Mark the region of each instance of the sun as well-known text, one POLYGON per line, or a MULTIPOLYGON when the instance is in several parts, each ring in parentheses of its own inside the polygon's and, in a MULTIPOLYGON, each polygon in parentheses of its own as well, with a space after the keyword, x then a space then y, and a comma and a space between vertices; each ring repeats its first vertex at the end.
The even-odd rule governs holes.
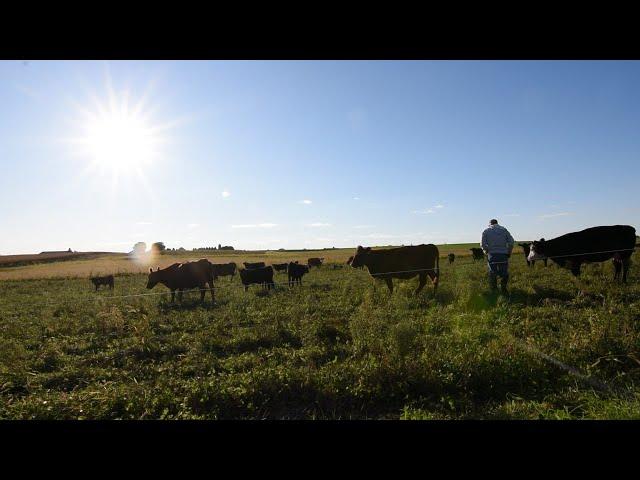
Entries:
POLYGON ((93 101, 89 108, 76 105, 80 115, 76 123, 76 136, 70 140, 74 147, 74 153, 84 161, 87 173, 98 171, 103 174, 111 174, 116 184, 118 177, 136 177, 144 181, 145 173, 161 156, 163 147, 167 142, 166 131, 172 127, 172 123, 161 124, 151 118, 151 111, 146 102, 147 94, 135 102, 131 102, 131 93, 127 90, 116 92, 109 86, 106 102, 92 95, 93 101))

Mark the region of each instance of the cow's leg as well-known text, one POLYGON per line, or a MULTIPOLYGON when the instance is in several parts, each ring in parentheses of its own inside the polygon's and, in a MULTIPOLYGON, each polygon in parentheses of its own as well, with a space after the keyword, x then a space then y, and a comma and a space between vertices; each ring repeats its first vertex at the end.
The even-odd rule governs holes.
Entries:
POLYGON ((385 279, 385 281, 389 290, 390 294, 394 293, 393 292, 393 284, 392 279, 393 278, 389 277, 385 279))
POLYGON ((172 304, 175 300, 175 289, 172 289, 171 292, 171 302, 172 304))
POLYGON ((419 275, 419 283, 417 288, 414 293, 414 295, 417 295, 424 287, 426 283, 427 273, 422 271, 419 275))
POLYGON ((612 262, 614 267, 614 281, 618 280, 620 277, 621 272, 622 268, 622 261, 618 259, 614 258, 612 262))
POLYGON ((209 287, 212 299, 212 303, 215 303, 214 286, 214 282, 212 281, 213 282, 209 282, 209 287))
POLYGON ((544 260, 543 258, 544 266, 547 267, 547 259, 545 258, 544 260))
POLYGON ((622 260, 622 282, 625 283, 627 282, 627 274, 630 267, 631 262, 630 258, 626 258, 622 260))
POLYGON ((183 296, 183 289, 181 288, 179 289, 178 290, 178 301, 181 302, 182 302, 183 296))
POLYGON ((436 293, 439 281, 439 269, 438 272, 430 272, 428 273, 434 286, 434 297, 436 293))
POLYGON ((200 291, 201 300, 199 301, 204 302, 205 293, 205 285, 207 284, 203 284, 203 285, 199 287, 200 291))
POLYGON ((571 271, 574 276, 577 277, 581 274, 580 273, 581 262, 576 261, 571 263, 571 271))

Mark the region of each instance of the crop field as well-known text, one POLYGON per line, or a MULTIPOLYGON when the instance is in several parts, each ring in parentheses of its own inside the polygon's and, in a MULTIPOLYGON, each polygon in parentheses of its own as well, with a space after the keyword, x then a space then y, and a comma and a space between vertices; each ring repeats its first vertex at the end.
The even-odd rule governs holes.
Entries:
POLYGON ((518 246, 512 255, 509 296, 488 293, 485 262, 473 262, 468 255, 472 244, 439 246, 441 279, 435 296, 430 282, 418 296, 412 295, 419 280, 394 280, 396 290, 390 296, 384 283, 344 264, 354 249, 284 252, 189 252, 160 256, 153 265, 166 266, 177 261, 207 257, 215 263, 265 260, 268 264, 324 256, 327 263, 304 277, 302 286, 289 288, 285 274, 276 274, 277 288, 266 292, 255 286, 244 292, 238 277, 217 280, 216 303, 212 305, 209 293, 200 304, 198 291, 186 294, 183 304, 172 304, 165 286, 146 290, 147 268, 133 263, 125 255, 0 268, 0 419, 583 419, 640 419, 640 265, 638 252, 634 253, 627 286, 614 282, 612 262, 584 266, 579 280, 552 263, 528 268, 518 246), (95 292, 87 276, 116 272, 115 289, 95 292), (459 256, 451 266, 444 258, 450 251, 459 256))

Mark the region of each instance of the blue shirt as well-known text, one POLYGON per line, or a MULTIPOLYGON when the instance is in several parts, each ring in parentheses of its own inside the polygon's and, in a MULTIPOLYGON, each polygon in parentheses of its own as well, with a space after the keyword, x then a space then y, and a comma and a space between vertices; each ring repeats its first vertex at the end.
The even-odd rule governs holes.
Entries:
POLYGON ((488 254, 510 254, 514 244, 514 240, 508 230, 500 225, 497 224, 491 225, 483 231, 482 235, 481 244, 482 249, 488 254))

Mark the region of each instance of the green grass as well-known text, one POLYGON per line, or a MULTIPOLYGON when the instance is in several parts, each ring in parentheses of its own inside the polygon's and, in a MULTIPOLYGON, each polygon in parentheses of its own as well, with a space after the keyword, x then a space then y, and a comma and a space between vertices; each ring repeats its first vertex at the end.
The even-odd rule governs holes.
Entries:
MULTIPOLYGON (((486 264, 461 257, 451 266, 441 261, 442 280, 435 298, 431 287, 413 297, 417 279, 396 282, 396 292, 390 297, 384 283, 372 280, 367 273, 338 264, 311 270, 302 288, 281 287, 269 293, 239 288, 239 280, 220 279, 214 307, 208 295, 201 306, 198 294, 189 294, 182 306, 170 304, 164 295, 108 300, 109 290, 94 293, 87 278, 0 281, 0 419, 253 419, 257 418, 308 419, 497 419, 640 418, 640 293, 638 269, 633 266, 628 285, 613 284, 611 263, 587 266, 580 281, 555 266, 527 269, 522 255, 513 255, 511 298, 489 296, 486 291, 486 264), (535 350, 608 385, 602 390, 539 356, 535 350)), ((117 275, 114 295, 145 293, 146 274, 117 275)), ((164 291, 160 285, 152 293, 164 291)))

